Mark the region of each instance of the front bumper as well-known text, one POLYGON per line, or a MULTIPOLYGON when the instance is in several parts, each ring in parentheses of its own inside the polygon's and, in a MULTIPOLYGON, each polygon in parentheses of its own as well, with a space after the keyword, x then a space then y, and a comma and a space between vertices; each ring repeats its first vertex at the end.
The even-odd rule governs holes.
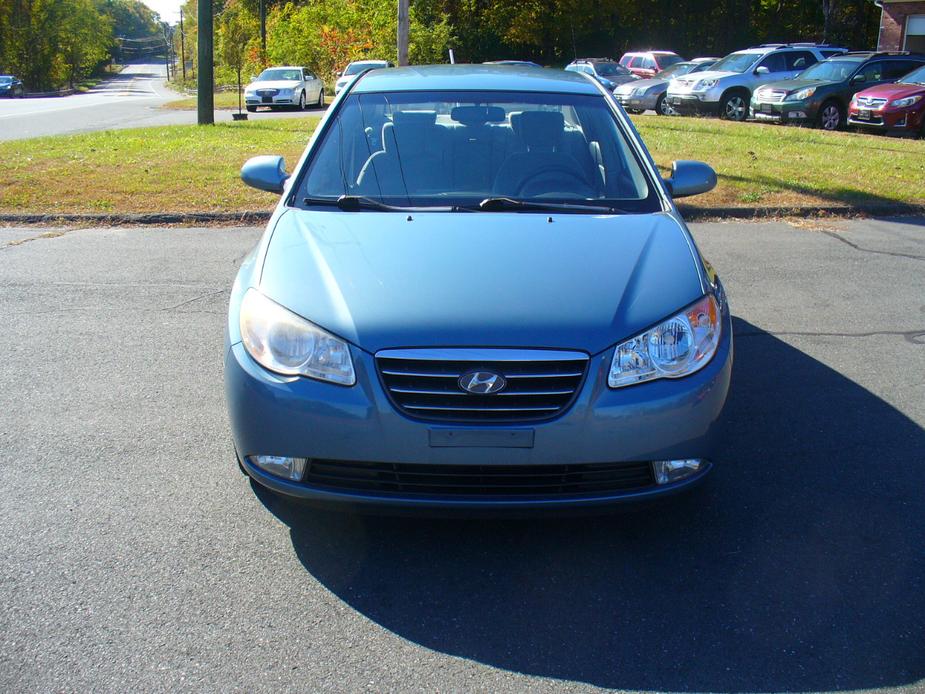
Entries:
POLYGON ((616 99, 625 109, 638 110, 654 110, 660 94, 648 95, 650 94, 636 95, 632 95, 623 93, 615 92, 614 95, 616 99))
POLYGON ((258 96, 249 95, 245 95, 245 102, 247 106, 263 106, 286 105, 293 105, 298 103, 298 96, 292 95, 282 96, 278 95, 266 98, 258 96))
POLYGON ((784 123, 791 123, 804 124, 815 120, 818 104, 807 102, 787 102, 775 103, 759 102, 753 99, 750 101, 749 117, 757 121, 784 123))
POLYGON ((882 109, 874 110, 866 110, 866 114, 861 112, 864 110, 852 105, 849 109, 847 121, 848 125, 897 134, 913 134, 919 132, 925 118, 925 109, 916 112, 911 109, 901 110, 897 109, 891 110, 882 109))
POLYGON ((669 92, 667 96, 668 103, 675 112, 684 115, 700 115, 717 116, 719 113, 719 101, 706 101, 706 94, 684 93, 671 93, 669 92))
POLYGON ((254 362, 240 343, 231 346, 225 360, 225 387, 234 444, 250 477, 279 493, 314 501, 402 507, 519 509, 600 506, 670 494, 691 485, 708 473, 710 465, 684 481, 615 492, 569 495, 477 496, 368 491, 314 486, 277 477, 254 467, 246 458, 251 455, 278 455, 332 461, 365 461, 398 465, 497 466, 555 466, 697 458, 712 461, 717 422, 725 402, 732 365, 731 321, 726 314, 722 341, 712 361, 700 371, 683 379, 657 381, 611 391, 606 384, 612 350, 590 358, 586 377, 571 407, 553 421, 482 425, 423 422, 402 415, 392 404, 382 387, 373 356, 353 348, 357 385, 347 388, 303 378, 281 377, 268 372, 254 362), (492 437, 500 430, 530 444, 507 447, 492 437), (445 445, 446 438, 456 436, 466 439, 466 445, 445 445))

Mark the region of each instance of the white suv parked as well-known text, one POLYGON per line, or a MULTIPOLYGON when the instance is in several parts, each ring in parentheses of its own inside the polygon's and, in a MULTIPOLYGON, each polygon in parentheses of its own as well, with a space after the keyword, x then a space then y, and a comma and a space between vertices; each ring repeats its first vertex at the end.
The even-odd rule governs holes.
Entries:
POLYGON ((804 69, 834 54, 845 52, 845 49, 809 44, 764 44, 749 49, 733 52, 713 65, 710 71, 674 78, 668 85, 667 100, 672 110, 681 114, 710 115, 737 121, 745 120, 748 114, 751 95, 755 88, 767 83, 791 78, 804 69))

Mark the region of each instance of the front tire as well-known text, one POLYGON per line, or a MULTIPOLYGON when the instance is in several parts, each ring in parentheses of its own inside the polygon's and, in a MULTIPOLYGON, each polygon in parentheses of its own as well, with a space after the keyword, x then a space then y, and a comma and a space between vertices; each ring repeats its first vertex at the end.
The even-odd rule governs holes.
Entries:
POLYGON ((734 92, 723 97, 720 105, 719 112, 720 118, 737 122, 741 122, 745 120, 748 114, 748 98, 741 92, 734 92))
POLYGON ((836 101, 828 101, 823 104, 817 117, 817 126, 824 130, 831 131, 842 130, 845 120, 841 107, 836 101))
POLYGON ((664 116, 668 116, 673 115, 673 111, 671 107, 667 101, 666 95, 662 94, 658 99, 655 106, 655 111, 657 115, 664 116))
POLYGON ((316 106, 320 109, 325 107, 325 95, 323 87, 319 90, 319 94, 316 106))
POLYGON ((306 107, 305 93, 304 90, 300 93, 299 102, 297 108, 300 111, 304 111, 306 107))

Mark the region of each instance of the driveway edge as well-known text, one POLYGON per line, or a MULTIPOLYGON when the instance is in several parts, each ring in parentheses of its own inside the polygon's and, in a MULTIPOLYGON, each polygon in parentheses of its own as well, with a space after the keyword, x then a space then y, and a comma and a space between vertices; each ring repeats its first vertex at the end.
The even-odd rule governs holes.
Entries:
MULTIPOLYGON (((55 226, 68 225, 133 226, 156 225, 189 225, 198 224, 230 226, 235 225, 251 225, 264 223, 271 217, 272 211, 251 210, 239 212, 176 212, 117 214, 95 213, 46 214, 28 213, 0 213, 0 225, 38 225, 55 226)), ((870 205, 843 206, 735 207, 697 207, 680 205, 679 209, 687 221, 697 221, 719 219, 751 219, 756 220, 793 217, 808 218, 832 218, 845 217, 925 215, 925 205, 915 204, 874 204, 870 205)))

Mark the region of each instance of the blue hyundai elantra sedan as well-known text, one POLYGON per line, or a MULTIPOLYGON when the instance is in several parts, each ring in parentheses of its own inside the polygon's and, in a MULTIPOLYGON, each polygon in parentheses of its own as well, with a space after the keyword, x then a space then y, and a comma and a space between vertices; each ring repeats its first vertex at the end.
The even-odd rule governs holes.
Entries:
POLYGON ((716 426, 728 392, 732 360, 730 311, 719 276, 701 256, 672 199, 709 190, 717 183, 713 169, 699 162, 675 161, 670 179, 662 179, 638 134, 612 95, 587 76, 558 70, 502 66, 451 65, 375 70, 360 75, 332 104, 291 175, 280 157, 254 157, 241 170, 245 183, 282 195, 265 232, 240 269, 231 293, 226 339, 225 386, 235 448, 244 473, 279 494, 322 502, 412 507, 531 509, 608 505, 681 491, 700 480, 712 467, 716 426))

